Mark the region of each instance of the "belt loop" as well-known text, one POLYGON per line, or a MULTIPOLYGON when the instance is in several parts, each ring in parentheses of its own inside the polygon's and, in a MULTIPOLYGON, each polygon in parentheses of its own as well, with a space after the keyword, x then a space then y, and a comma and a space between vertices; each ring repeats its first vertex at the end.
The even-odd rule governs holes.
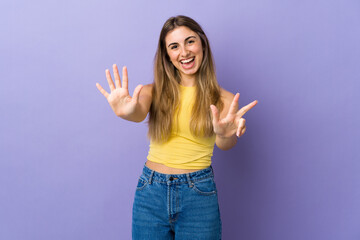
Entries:
POLYGON ((152 182, 152 178, 154 173, 154 170, 152 170, 152 171, 149 178, 149 184, 153 183, 152 182))
POLYGON ((212 165, 210 165, 211 170, 213 175, 214 175, 214 171, 212 165))
POLYGON ((193 187, 193 184, 190 178, 190 174, 188 173, 186 173, 187 180, 190 188, 193 187))

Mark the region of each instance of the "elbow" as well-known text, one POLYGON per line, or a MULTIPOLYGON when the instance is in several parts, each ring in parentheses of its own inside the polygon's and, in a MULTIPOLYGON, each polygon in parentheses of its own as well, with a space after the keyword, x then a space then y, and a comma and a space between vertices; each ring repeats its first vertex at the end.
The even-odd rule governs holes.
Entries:
POLYGON ((220 138, 218 140, 217 138, 216 144, 218 148, 225 151, 229 150, 235 146, 237 142, 237 138, 235 135, 225 140, 220 138))
POLYGON ((134 119, 133 122, 139 123, 144 121, 146 117, 144 118, 138 119, 134 119))
POLYGON ((148 114, 144 114, 146 115, 140 116, 136 119, 133 121, 139 123, 144 121, 146 119, 147 115, 148 114))
POLYGON ((139 123, 145 120, 147 115, 143 116, 132 116, 116 115, 119 117, 125 120, 134 122, 139 123))
POLYGON ((235 145, 236 144, 232 145, 229 145, 225 146, 217 145, 218 148, 224 151, 226 151, 232 149, 235 145))

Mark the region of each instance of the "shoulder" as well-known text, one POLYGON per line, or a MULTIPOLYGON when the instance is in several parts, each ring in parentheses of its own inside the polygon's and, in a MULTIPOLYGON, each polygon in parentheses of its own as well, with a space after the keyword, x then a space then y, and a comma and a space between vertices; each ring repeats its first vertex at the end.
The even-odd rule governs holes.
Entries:
POLYGON ((152 84, 146 84, 148 85, 143 85, 143 86, 140 92, 139 99, 139 103, 144 106, 147 108, 145 109, 149 109, 150 106, 152 101, 152 84))
POLYGON ((228 91, 223 88, 220 88, 221 98, 224 103, 225 104, 230 102, 230 105, 235 95, 232 93, 228 91))
POLYGON ((222 102, 223 100, 224 106, 224 110, 229 108, 232 102, 235 95, 231 92, 228 91, 223 88, 220 88, 221 98, 222 102))
POLYGON ((153 83, 149 84, 143 85, 143 87, 141 91, 140 95, 143 95, 152 96, 152 93, 153 83))
POLYGON ((150 92, 151 93, 153 87, 153 83, 149 84, 143 85, 143 90, 147 92, 150 92))
POLYGON ((227 114, 231 104, 235 95, 231 92, 224 89, 225 88, 220 88, 221 100, 223 101, 224 105, 223 109, 220 114, 222 116, 220 117, 224 117, 227 114))

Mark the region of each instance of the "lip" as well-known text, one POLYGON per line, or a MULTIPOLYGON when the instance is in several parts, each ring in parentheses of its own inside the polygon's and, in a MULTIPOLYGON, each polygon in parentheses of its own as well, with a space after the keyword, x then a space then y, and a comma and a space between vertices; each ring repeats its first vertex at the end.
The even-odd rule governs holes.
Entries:
POLYGON ((181 64, 183 63, 180 64, 183 69, 186 70, 192 69, 195 65, 195 57, 194 60, 191 62, 187 64, 181 64))
POLYGON ((182 61, 184 61, 194 58, 195 61, 195 56, 192 57, 191 57, 184 59, 182 59, 179 61, 182 65, 183 64, 182 61))

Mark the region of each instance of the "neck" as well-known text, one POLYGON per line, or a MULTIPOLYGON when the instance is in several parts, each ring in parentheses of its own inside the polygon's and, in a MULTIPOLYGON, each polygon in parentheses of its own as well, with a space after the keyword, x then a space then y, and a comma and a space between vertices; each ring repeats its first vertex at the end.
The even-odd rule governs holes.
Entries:
POLYGON ((181 79, 180 85, 181 84, 183 86, 187 87, 191 87, 195 86, 195 76, 190 77, 186 76, 187 77, 182 76, 181 79))

